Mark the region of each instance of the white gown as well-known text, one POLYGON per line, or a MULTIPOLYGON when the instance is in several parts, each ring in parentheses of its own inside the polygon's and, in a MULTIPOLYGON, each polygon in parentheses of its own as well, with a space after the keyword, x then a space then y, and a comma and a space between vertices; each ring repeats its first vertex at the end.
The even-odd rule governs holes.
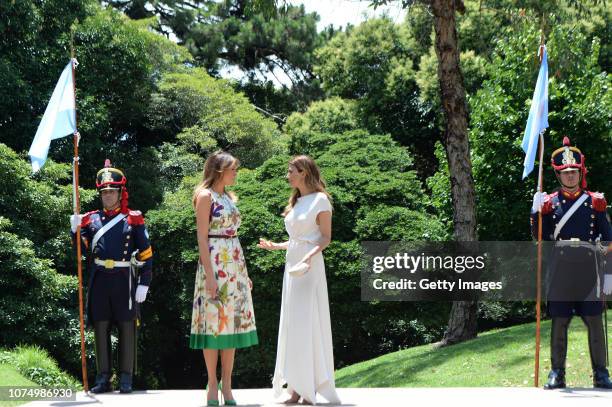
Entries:
POLYGON ((318 212, 333 210, 325 193, 317 192, 300 197, 293 209, 285 216, 285 226, 290 238, 286 258, 282 295, 277 354, 273 383, 275 397, 281 397, 285 382, 289 393, 294 390, 309 402, 316 403, 316 393, 320 394, 328 401, 334 404, 341 403, 335 388, 331 325, 324 263, 322 252, 312 256, 310 269, 304 275, 296 276, 290 275, 287 270, 302 260, 321 236, 319 226, 315 223, 318 212))

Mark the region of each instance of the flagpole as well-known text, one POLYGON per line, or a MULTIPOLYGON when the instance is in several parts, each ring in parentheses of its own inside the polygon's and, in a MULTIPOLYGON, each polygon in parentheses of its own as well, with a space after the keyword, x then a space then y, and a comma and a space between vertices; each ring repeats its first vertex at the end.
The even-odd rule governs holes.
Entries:
MULTIPOLYGON (((76 235, 77 261, 79 305, 80 330, 81 350, 81 359, 83 384, 85 393, 89 391, 87 374, 84 327, 83 283, 82 266, 81 235, 81 229, 80 224, 77 226, 76 235)), ((73 165, 74 203, 74 215, 80 215, 79 172, 79 155, 78 151, 79 137, 78 132, 73 135, 74 151, 73 165)), ((73 89, 75 105, 75 126, 78 130, 77 122, 76 103, 75 68, 74 63, 75 54, 72 37, 71 38, 71 53, 72 71, 73 89)))
MULTIPOLYGON (((541 313, 541 293, 542 259, 542 213, 540 209, 538 213, 538 228, 537 269, 536 285, 537 289, 536 300, 536 338, 535 361, 534 384, 535 387, 539 387, 539 372, 540 350, 540 335, 541 313)), ((543 170, 542 166, 544 145, 543 140, 543 133, 540 133, 539 141, 540 157, 540 161, 538 181, 538 192, 542 193, 543 189, 543 170)))
MULTIPOLYGON (((536 296, 536 340, 534 374, 534 387, 539 387, 539 373, 540 349, 541 307, 541 289, 542 267, 542 212, 541 209, 538 213, 538 227, 537 266, 536 287, 537 291, 536 296)), ((538 187, 538 191, 541 195, 543 191, 543 167, 544 147, 543 130, 539 135, 539 160, 538 187)), ((541 39, 541 44, 539 50, 540 63, 541 63, 543 54, 541 49, 544 45, 543 33, 541 39)))

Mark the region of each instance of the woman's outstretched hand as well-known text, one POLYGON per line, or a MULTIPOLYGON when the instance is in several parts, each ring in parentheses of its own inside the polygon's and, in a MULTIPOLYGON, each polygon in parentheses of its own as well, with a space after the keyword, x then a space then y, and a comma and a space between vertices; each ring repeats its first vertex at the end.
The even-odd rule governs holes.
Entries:
POLYGON ((266 239, 260 238, 257 247, 267 250, 275 250, 276 248, 276 243, 270 241, 266 239))

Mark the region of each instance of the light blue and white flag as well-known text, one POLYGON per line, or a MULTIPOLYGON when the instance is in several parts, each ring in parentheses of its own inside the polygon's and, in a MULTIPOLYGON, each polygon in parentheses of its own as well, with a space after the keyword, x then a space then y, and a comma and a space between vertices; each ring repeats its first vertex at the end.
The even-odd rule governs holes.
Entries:
POLYGON ((77 64, 76 59, 71 59, 64 69, 53 92, 28 153, 31 160, 33 172, 37 172, 44 164, 47 158, 49 148, 51 140, 61 138, 76 132, 76 114, 73 79, 72 64, 77 64))
POLYGON ((538 140, 541 133, 543 133, 548 126, 548 77, 547 54, 546 46, 542 46, 542 59, 536 86, 534 91, 529 115, 522 143, 522 148, 526 154, 524 162, 523 180, 532 172, 538 145, 538 140))

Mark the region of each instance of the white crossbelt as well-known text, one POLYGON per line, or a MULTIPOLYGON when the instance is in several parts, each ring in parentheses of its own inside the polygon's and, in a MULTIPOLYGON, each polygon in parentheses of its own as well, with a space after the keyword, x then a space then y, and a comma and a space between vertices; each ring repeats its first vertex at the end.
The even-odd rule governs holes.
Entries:
POLYGON ((91 250, 93 252, 99 240, 106 232, 112 228, 118 223, 125 218, 126 218, 126 214, 120 214, 115 216, 112 220, 102 227, 94 236, 92 240, 91 250))
POLYGON ((588 199, 589 195, 587 194, 583 194, 570 208, 564 215, 560 220, 556 227, 554 231, 554 239, 556 240, 560 232, 564 226, 571 217, 582 204, 588 199))
POLYGON ((103 260, 97 258, 93 261, 96 265, 103 266, 107 269, 111 269, 119 267, 130 267, 132 262, 128 261, 116 261, 111 259, 103 260))
MULTIPOLYGON (((135 278, 135 268, 142 265, 135 258, 135 253, 132 254, 132 261, 117 261, 110 259, 102 260, 98 258, 94 259, 94 263, 107 269, 122 268, 130 268, 130 275, 128 281, 128 307, 131 311, 133 305, 132 302, 132 278, 135 278)), ((119 214, 99 230, 93 237, 91 249, 93 252, 99 240, 105 233, 116 225, 127 216, 125 214, 119 214)))

